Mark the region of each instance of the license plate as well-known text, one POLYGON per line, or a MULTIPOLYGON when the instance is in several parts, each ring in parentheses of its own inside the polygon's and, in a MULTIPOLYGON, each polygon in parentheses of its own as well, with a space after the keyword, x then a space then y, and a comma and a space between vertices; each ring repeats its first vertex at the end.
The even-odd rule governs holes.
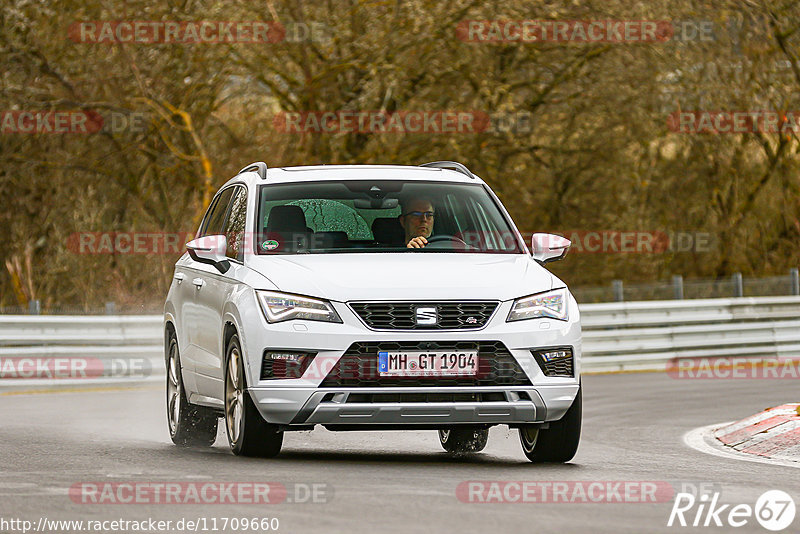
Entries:
POLYGON ((396 352, 378 352, 378 371, 380 376, 473 376, 477 374, 478 366, 478 358, 477 351, 398 351, 396 352))

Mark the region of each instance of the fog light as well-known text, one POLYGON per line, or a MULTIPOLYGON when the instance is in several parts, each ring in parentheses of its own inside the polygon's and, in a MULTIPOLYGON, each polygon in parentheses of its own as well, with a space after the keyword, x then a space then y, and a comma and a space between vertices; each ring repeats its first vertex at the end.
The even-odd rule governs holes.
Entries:
POLYGON ((572 357, 571 351, 565 350, 555 350, 540 353, 545 363, 548 363, 559 359, 568 358, 572 357))
POLYGON ((549 377, 574 377, 573 353, 570 347, 557 348, 542 350, 531 350, 532 354, 545 375, 549 377))
POLYGON ((313 360, 315 353, 282 351, 269 351, 265 350, 263 355, 261 371, 261 380, 276 379, 299 378, 302 376, 313 360))

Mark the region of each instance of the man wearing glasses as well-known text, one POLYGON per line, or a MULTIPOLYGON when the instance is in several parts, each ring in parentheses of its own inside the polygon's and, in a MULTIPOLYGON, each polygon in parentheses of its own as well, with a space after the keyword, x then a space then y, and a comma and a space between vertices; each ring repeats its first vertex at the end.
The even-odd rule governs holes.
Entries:
POLYGON ((429 200, 422 198, 417 198, 411 200, 407 205, 403 206, 402 213, 398 219, 404 230, 408 248, 424 248, 428 243, 427 238, 429 238, 433 230, 434 218, 434 209, 432 204, 429 200))

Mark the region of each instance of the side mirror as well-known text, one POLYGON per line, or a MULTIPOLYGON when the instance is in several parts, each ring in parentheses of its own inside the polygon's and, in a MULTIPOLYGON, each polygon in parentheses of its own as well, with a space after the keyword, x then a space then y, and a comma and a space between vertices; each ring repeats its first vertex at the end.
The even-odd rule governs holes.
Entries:
POLYGON ((531 240, 532 250, 532 255, 535 260, 543 264, 552 261, 556 261, 562 259, 566 256, 568 250, 571 245, 571 241, 563 237, 554 234, 540 233, 534 233, 531 240))
POLYGON ((193 260, 214 266, 223 274, 229 270, 230 264, 226 255, 227 249, 227 239, 225 235, 211 235, 198 238, 186 244, 187 251, 193 260))

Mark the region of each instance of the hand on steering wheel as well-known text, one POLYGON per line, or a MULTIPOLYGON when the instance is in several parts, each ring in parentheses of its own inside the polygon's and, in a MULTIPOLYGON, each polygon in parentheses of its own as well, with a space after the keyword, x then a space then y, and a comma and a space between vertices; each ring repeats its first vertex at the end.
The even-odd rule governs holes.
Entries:
POLYGON ((407 248, 424 248, 429 241, 424 236, 418 236, 411 239, 407 244, 407 248))

